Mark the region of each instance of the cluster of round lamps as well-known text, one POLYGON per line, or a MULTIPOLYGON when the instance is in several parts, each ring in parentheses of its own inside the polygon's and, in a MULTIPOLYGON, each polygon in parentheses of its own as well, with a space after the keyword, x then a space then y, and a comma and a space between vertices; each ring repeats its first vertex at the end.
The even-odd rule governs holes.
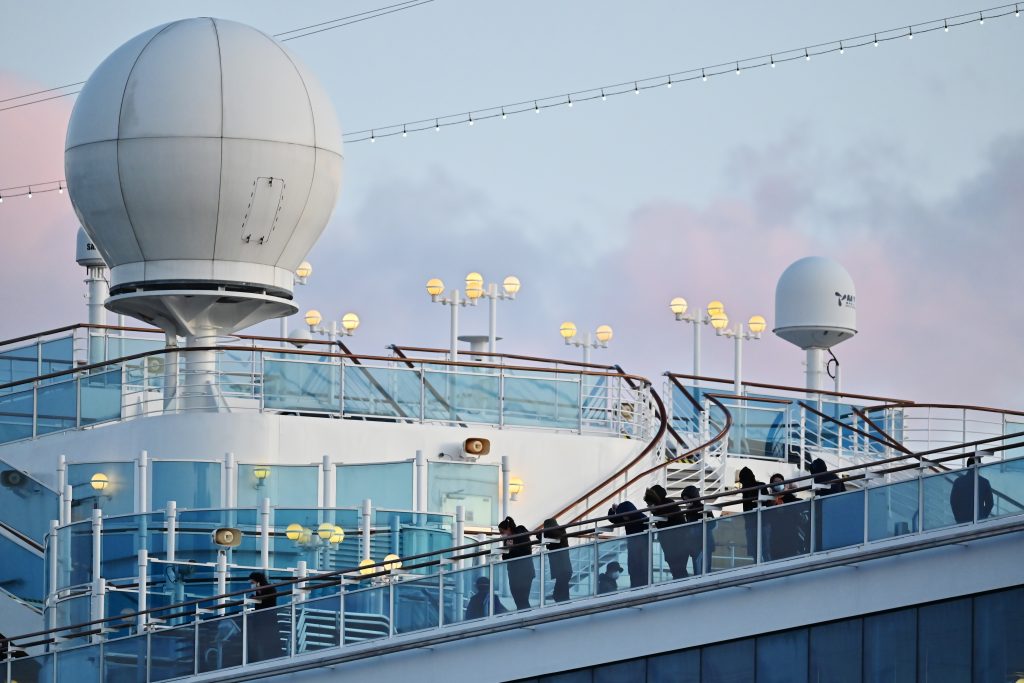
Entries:
MULTIPOLYGON (((729 318, 725 311, 724 305, 721 301, 715 300, 707 305, 706 310, 710 324, 717 331, 723 330, 728 326, 729 318)), ((766 329, 767 325, 766 319, 760 315, 754 315, 748 320, 747 325, 749 331, 755 334, 760 334, 766 329)), ((677 318, 681 318, 688 309, 688 302, 682 297, 674 297, 669 305, 671 311, 677 318)))
MULTIPOLYGON (((470 272, 465 279, 465 295, 470 301, 475 301, 484 295, 484 277, 478 272, 470 272)), ((426 284, 426 290, 433 299, 440 296, 445 292, 445 283, 439 278, 430 278, 426 284)), ((517 277, 510 275, 503 279, 502 287, 505 293, 510 296, 514 296, 521 289, 521 282, 517 277)))

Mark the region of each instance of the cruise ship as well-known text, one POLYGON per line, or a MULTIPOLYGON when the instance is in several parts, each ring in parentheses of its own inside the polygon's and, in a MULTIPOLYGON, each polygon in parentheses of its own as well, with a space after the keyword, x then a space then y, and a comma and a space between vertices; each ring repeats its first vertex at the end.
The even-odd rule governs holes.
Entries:
MULTIPOLYGON (((455 290, 424 273, 427 295, 451 308, 452 334, 449 348, 395 345, 379 356, 352 353, 344 340, 360 323, 353 315, 328 325, 317 311, 299 311, 294 285, 310 274, 305 259, 334 209, 343 163, 341 136, 332 106, 311 70, 273 38, 237 22, 199 17, 158 26, 126 42, 95 69, 75 103, 66 141, 66 187, 82 227, 66 251, 88 281, 86 320, 0 342, 0 677, 4 683, 101 683, 288 681, 632 683, 1024 682, 1024 411, 843 392, 829 349, 858 333, 855 282, 836 259, 810 254, 779 274, 770 318, 732 321, 721 302, 666 301, 665 313, 692 327, 695 365, 647 378, 621 366, 498 352, 495 334, 458 338, 459 308, 517 296, 516 277, 491 284, 474 272, 455 290), (743 341, 773 333, 806 353, 806 380, 793 387, 745 380, 740 372, 743 341), (712 334, 730 338, 736 349, 735 377, 699 376, 700 342, 712 334), (305 324, 274 336, 246 334, 255 324, 298 314, 305 324)), ((560 330, 567 344, 593 349, 610 341, 611 327, 587 335, 568 322, 560 330)))

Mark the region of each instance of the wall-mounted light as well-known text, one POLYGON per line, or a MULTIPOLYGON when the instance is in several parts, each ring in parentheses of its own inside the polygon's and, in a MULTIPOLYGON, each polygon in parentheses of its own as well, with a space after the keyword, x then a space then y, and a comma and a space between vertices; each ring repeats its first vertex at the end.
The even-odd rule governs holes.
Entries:
POLYGON ((270 476, 270 468, 266 466, 258 466, 253 469, 253 475, 256 480, 255 488, 259 489, 263 487, 267 478, 270 476))
POLYGON ((509 490, 511 501, 518 501, 518 495, 523 491, 524 487, 523 480, 517 477, 512 477, 509 482, 509 490))
POLYGON ((109 477, 103 473, 95 473, 90 480, 90 484, 93 489, 99 492, 102 492, 108 488, 109 484, 109 477))

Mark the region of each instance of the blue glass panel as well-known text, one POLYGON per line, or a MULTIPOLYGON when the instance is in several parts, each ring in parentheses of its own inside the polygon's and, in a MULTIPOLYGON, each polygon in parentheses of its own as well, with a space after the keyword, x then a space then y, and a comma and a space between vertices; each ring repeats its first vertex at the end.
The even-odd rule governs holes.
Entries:
POLYGON ((179 677, 192 675, 196 667, 195 653, 195 625, 190 625, 167 630, 154 631, 149 634, 150 642, 149 651, 150 681, 161 681, 179 677))
POLYGON ((53 680, 54 654, 47 654, 29 658, 14 659, 10 661, 10 677, 11 681, 37 682, 41 683, 53 680))
POLYGON ((199 642, 198 671, 202 673, 242 665, 243 646, 242 617, 237 615, 203 621, 198 624, 198 638, 199 642))
POLYGON ((340 366, 336 363, 292 361, 266 359, 264 363, 263 389, 264 397, 264 404, 267 409, 312 412, 339 412, 341 383, 340 366))
POLYGON ((49 529, 49 521, 58 518, 58 499, 57 494, 36 480, 0 461, 0 517, 6 525, 41 543, 49 529))
POLYGON ((538 556, 517 558, 501 561, 493 564, 493 589, 498 595, 502 603, 508 607, 510 611, 536 606, 540 603, 540 586, 536 578, 539 574, 539 560, 538 556))
POLYGON ((648 657, 647 662, 647 683, 701 683, 701 650, 695 649, 681 651, 648 657))
POLYGON ((603 542, 597 543, 597 554, 599 562, 599 572, 596 590, 598 594, 608 593, 623 589, 647 585, 649 569, 648 549, 650 537, 646 533, 642 533, 603 542), (617 578, 613 576, 614 572, 611 566, 613 562, 618 564, 621 573, 617 578))
POLYGON ((815 521, 817 526, 814 550, 829 550, 864 543, 864 509, 865 499, 863 489, 818 497, 814 504, 815 521))
MULTIPOLYGON (((923 478, 923 529, 928 530, 951 526, 957 523, 951 504, 951 495, 954 483, 961 475, 957 473, 947 473, 928 476, 923 478)), ((966 510, 970 510, 970 502, 966 510)))
POLYGON ((57 661, 56 672, 58 681, 75 681, 75 683, 100 683, 100 644, 87 646, 64 650, 57 653, 57 661))
POLYGON ((268 466, 245 464, 239 464, 238 469, 237 504, 243 507, 259 507, 263 498, 269 498, 273 506, 292 507, 307 507, 318 502, 320 487, 319 480, 320 466, 268 466), (269 470, 269 475, 261 480, 256 478, 254 473, 257 468, 269 470))
POLYGON ((918 506, 919 484, 917 479, 888 485, 879 486, 868 489, 869 523, 868 536, 871 541, 917 532, 919 519, 918 506))
POLYGON ((39 387, 37 391, 37 431, 38 435, 75 428, 76 424, 76 397, 77 385, 73 379, 66 379, 60 382, 39 387))
POLYGON ((175 501, 179 509, 210 508, 220 505, 222 463, 212 462, 178 461, 153 461, 150 466, 152 471, 152 488, 151 503, 154 508, 164 508, 167 501, 175 501))
POLYGON ((121 419, 122 384, 122 372, 119 368, 110 371, 85 376, 79 379, 81 408, 81 425, 87 425, 121 419))
POLYGON ((756 509, 749 512, 729 515, 723 515, 716 520, 713 534, 714 538, 714 548, 711 559, 711 570, 715 571, 750 565, 755 562, 757 531, 756 509))
POLYGON ((165 348, 165 343, 163 339, 150 339, 116 336, 113 334, 109 334, 106 338, 106 347, 107 351, 106 358, 109 360, 120 358, 126 356, 153 351, 165 348))
POLYGON ((41 362, 39 375, 43 375, 70 370, 73 366, 73 337, 69 336, 48 340, 41 343, 41 362))
POLYGON ((73 494, 72 505, 72 521, 91 519, 92 508, 102 509, 104 516, 134 513, 135 503, 135 464, 131 462, 98 462, 68 465, 68 482, 72 487, 73 494), (107 485, 100 491, 91 486, 91 478, 98 473, 106 475, 108 479, 107 485))
POLYGON ((765 561, 784 559, 809 553, 810 527, 810 501, 799 501, 780 505, 774 505, 762 508, 762 556, 765 561))
MULTIPOLYGON (((91 598, 88 596, 82 596, 61 601, 57 605, 56 617, 58 626, 68 626, 74 624, 83 624, 91 619, 90 604, 91 598)), ((80 627, 73 629, 69 629, 68 634, 78 633, 87 629, 80 627)))
POLYGON ((370 498, 375 508, 407 510, 412 508, 414 462, 405 462, 358 465, 337 465, 336 470, 336 504, 340 507, 361 507, 363 499, 370 498))
POLYGON ((748 683, 754 679, 754 639, 746 639, 738 641, 703 647, 701 654, 702 683, 748 683))
POLYGON ((37 553, 10 539, 5 535, 0 535, 0 572, 0 588, 25 600, 40 605, 44 596, 44 569, 42 557, 37 553))
POLYGON ((843 621, 812 627, 810 631, 809 647, 810 651, 810 668, 809 677, 811 681, 829 681, 829 683, 862 683, 862 628, 860 619, 851 619, 843 621))
POLYGON ((84 584, 92 581, 92 536, 91 523, 87 521, 64 526, 58 530, 58 588, 64 588, 84 584))
POLYGON ((11 394, 0 395, 0 442, 4 443, 17 440, 31 438, 33 433, 33 392, 31 388, 18 387, 18 390, 11 394))
POLYGON ((864 676, 867 681, 914 681, 917 676, 916 670, 917 656, 917 609, 907 609, 899 611, 865 617, 863 623, 864 676))
POLYGON ((499 424, 499 401, 500 379, 490 369, 484 369, 479 373, 425 372, 426 389, 424 395, 426 419, 436 419, 476 423, 499 424))
POLYGON ((1024 670, 1024 587, 974 597, 974 641, 973 661, 975 681, 1000 681, 1015 680, 1024 670))
POLYGON ((388 586, 374 587, 347 592, 344 599, 344 615, 345 645, 385 637, 389 634, 390 614, 388 586))
POLYGON ((146 635, 109 640, 105 644, 103 650, 103 682, 108 683, 145 683, 146 677, 146 635))
POLYGON ((439 577, 435 575, 412 581, 402 581, 394 583, 395 619, 395 633, 406 633, 424 629, 435 628, 439 625, 439 577))
POLYGON ((339 646, 341 630, 341 599, 337 596, 297 603, 296 612, 296 646, 297 654, 339 646))
POLYGON ((567 379, 542 379, 538 377, 506 377, 504 383, 503 424, 508 425, 571 429, 578 429, 580 425, 580 383, 578 377, 567 379))
POLYGON ((808 679, 807 663, 808 659, 808 633, 806 629, 795 630, 759 637, 756 644, 757 669, 756 676, 757 683, 807 683, 808 679))
POLYGON ((498 501, 500 497, 498 465, 462 463, 428 462, 428 509, 454 515, 457 506, 462 505, 465 509, 467 525, 475 527, 491 527, 497 523, 498 501))
POLYGON ((488 566, 478 566, 458 571, 446 572, 444 576, 444 623, 449 624, 478 619, 508 612, 510 608, 491 587, 490 574, 488 566))
POLYGON ((39 375, 38 368, 39 368, 38 357, 39 350, 36 344, 32 344, 0 352, 0 385, 33 378, 39 375))
POLYGON ((590 545, 546 551, 542 556, 542 571, 538 577, 542 582, 545 604, 567 601, 594 595, 594 547, 590 545))
POLYGON ((145 548, 153 558, 163 558, 165 553, 166 534, 164 530, 165 522, 163 513, 151 513, 146 515, 132 515, 104 519, 102 537, 102 572, 105 579, 111 579, 133 577, 138 575, 137 558, 139 549, 145 548))
POLYGON ((647 659, 636 659, 631 661, 620 662, 598 666, 593 669, 593 683, 619 683, 625 681, 632 681, 641 683, 647 679, 647 659))
POLYGON ((987 517, 999 517, 1024 513, 1024 458, 1019 458, 984 466, 978 468, 980 497, 979 506, 979 519, 987 517), (992 493, 989 497, 984 492, 986 487, 981 482, 981 478, 985 478, 992 493), (991 500, 991 512, 987 515, 983 514, 989 504, 991 500))
POLYGON ((421 411, 421 392, 425 390, 421 385, 419 371, 409 368, 392 368, 370 367, 358 365, 344 365, 344 414, 349 415, 357 415, 419 418, 421 411))
POLYGON ((784 420, 786 413, 785 408, 781 408, 754 405, 743 407, 729 406, 734 419, 733 426, 730 430, 728 448, 730 453, 769 458, 782 458, 786 456, 785 439, 780 440, 777 432, 780 421, 784 420))
POLYGON ((971 632, 973 599, 968 598, 918 607, 918 664, 919 680, 931 683, 971 683, 971 661, 972 653, 971 632))

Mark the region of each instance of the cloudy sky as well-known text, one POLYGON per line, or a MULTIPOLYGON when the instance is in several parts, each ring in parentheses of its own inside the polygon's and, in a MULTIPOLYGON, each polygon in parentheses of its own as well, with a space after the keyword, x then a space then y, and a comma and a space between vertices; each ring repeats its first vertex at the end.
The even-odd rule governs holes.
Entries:
MULTIPOLYGON (((557 327, 566 319, 587 330, 607 322, 617 331, 610 348, 594 356, 646 375, 691 370, 691 330, 673 321, 666 304, 678 294, 699 305, 720 297, 734 319, 761 313, 772 323, 774 282, 791 260, 814 254, 833 256, 847 266, 857 285, 860 335, 838 347, 846 389, 907 398, 1024 407, 1019 354, 1024 333, 1022 255, 1024 251, 1024 87, 1018 73, 1024 56, 1024 18, 1007 17, 783 65, 547 111, 346 147, 346 178, 336 213, 309 258, 316 269, 309 285, 298 292, 301 306, 334 315, 356 310, 364 321, 352 348, 378 354, 387 343, 447 345, 447 310, 430 303, 422 284, 433 275, 455 285, 472 269, 495 281, 514 273, 524 281, 520 298, 500 307, 499 326, 507 351, 569 357, 579 353, 561 345, 557 327)), ((435 0, 423 6, 288 43, 323 81, 345 130, 357 130, 587 88, 856 35, 989 7, 964 0, 763 3, 673 2, 435 0)), ((111 2, 48 4, 0 0, 0 99, 84 79, 105 55, 138 32, 178 17, 212 15, 242 21, 272 34, 387 4, 382 0, 337 3, 111 2)), ((6 301, 0 336, 9 337, 84 319, 82 274, 72 261, 76 221, 66 196, 52 193, 0 204, 0 228, 7 256, 0 278, 6 301)), ((63 177, 63 138, 74 97, 0 113, 0 187, 63 177)), ((801 352, 769 335, 745 349, 746 378, 802 384, 801 352)), ((705 335, 705 374, 731 376, 732 346, 705 335)), ((463 313, 463 332, 485 332, 486 308, 463 313)))

